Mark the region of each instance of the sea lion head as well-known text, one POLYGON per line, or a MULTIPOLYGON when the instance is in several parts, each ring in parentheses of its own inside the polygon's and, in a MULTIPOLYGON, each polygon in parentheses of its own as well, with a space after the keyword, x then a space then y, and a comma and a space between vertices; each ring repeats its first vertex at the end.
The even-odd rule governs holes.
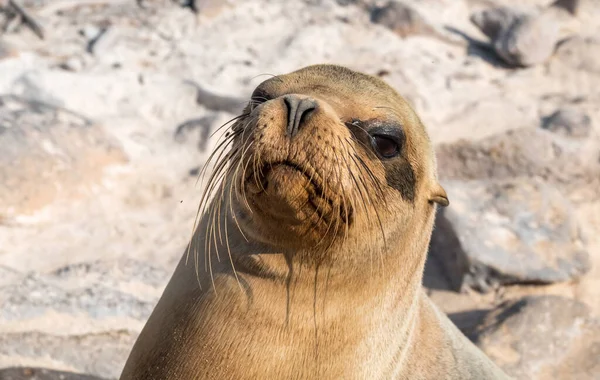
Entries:
POLYGON ((422 123, 408 103, 382 80, 335 65, 313 65, 290 73, 269 78, 256 87, 242 115, 237 118, 226 141, 231 144, 231 149, 225 157, 222 173, 230 189, 231 208, 235 222, 247 237, 279 249, 316 249, 373 231, 388 234, 403 234, 422 225, 423 214, 430 221, 437 205, 448 206, 447 196, 437 180, 435 158, 428 135, 422 123))

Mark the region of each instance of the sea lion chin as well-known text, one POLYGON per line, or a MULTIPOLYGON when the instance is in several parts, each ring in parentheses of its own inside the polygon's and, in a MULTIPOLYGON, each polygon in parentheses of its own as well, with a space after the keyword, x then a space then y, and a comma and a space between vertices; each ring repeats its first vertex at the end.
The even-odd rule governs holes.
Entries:
POLYGON ((382 80, 335 65, 315 65, 268 79, 257 87, 243 113, 234 119, 231 129, 213 157, 216 161, 201 203, 200 218, 187 250, 133 348, 120 378, 124 380, 174 379, 507 379, 500 369, 479 351, 435 306, 422 290, 421 282, 437 205, 448 206, 448 197, 437 179, 435 156, 425 128, 408 103, 382 80))

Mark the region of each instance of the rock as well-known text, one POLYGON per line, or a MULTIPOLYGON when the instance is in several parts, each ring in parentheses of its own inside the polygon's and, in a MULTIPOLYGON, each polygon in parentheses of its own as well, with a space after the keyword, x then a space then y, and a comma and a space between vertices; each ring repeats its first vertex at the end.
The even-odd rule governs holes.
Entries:
POLYGON ((423 18, 415 9, 408 5, 401 2, 391 1, 385 5, 374 9, 371 14, 371 21, 385 26, 403 38, 420 32, 424 29, 430 28, 423 18))
POLYGON ((587 114, 573 107, 566 107, 558 110, 543 120, 542 124, 542 128, 567 137, 582 138, 588 137, 590 135, 592 128, 591 119, 587 114))
POLYGON ((98 38, 101 34, 105 32, 105 28, 101 28, 95 25, 85 25, 81 30, 80 32, 82 36, 84 36, 87 40, 92 41, 98 38))
POLYGON ((591 317, 590 311, 586 305, 577 301, 557 296, 529 296, 520 300, 507 302, 486 316, 482 325, 478 328, 476 342, 478 346, 510 375, 519 380, 590 380, 600 378, 600 321, 591 317))
POLYGON ((0 60, 4 59, 18 56, 18 51, 12 46, 1 39, 1 34, 0 36, 0 60))
POLYGON ((182 143, 187 141, 189 132, 197 129, 199 130, 198 149, 202 152, 206 151, 210 136, 211 129, 217 118, 215 115, 209 115, 203 117, 187 120, 177 126, 174 135, 175 141, 182 143))
POLYGON ((71 368, 81 372, 109 378, 117 378, 140 329, 149 316, 167 283, 170 272, 141 261, 123 258, 118 260, 87 262, 70 265, 45 274, 32 273, 20 275, 13 271, 0 266, 0 275, 7 281, 0 281, 0 365, 6 363, 13 365, 60 365, 60 369, 71 368))
POLYGON ((522 16, 521 14, 510 8, 506 7, 499 7, 497 8, 488 9, 473 13, 470 17, 470 21, 478 27, 486 36, 492 40, 495 40, 502 31, 510 27, 510 26, 517 18, 522 16))
POLYGON ((455 40, 445 35, 440 31, 436 30, 417 10, 407 3, 396 1, 390 1, 384 5, 373 7, 371 14, 371 22, 382 25, 391 30, 402 38, 417 35, 422 35, 434 37, 448 43, 461 45, 464 43, 460 40, 455 40))
POLYGON ((118 284, 127 283, 141 283, 159 289, 165 286, 171 274, 170 271, 154 266, 142 261, 125 258, 116 259, 116 260, 74 264, 57 269, 49 274, 49 278, 62 281, 69 281, 72 279, 84 280, 89 284, 97 284, 117 288, 118 284))
POLYGON ((36 332, 5 334, 0 335, 0 358, 12 357, 11 363, 35 363, 46 362, 46 367, 50 364, 71 368, 76 371, 102 377, 114 379, 118 378, 137 336, 138 335, 127 331, 114 331, 110 332, 68 336, 50 335, 36 332))
POLYGON ((550 5, 553 7, 563 9, 572 15, 576 15, 577 14, 580 7, 580 0, 557 0, 550 5))
POLYGON ((125 154, 115 140, 108 136, 101 127, 81 116, 67 110, 41 102, 3 94, 0 98, 0 214, 9 217, 24 213, 31 213, 51 203, 60 196, 80 196, 101 178, 103 169, 109 165, 126 162, 125 154))
POLYGON ((41 368, 21 367, 10 368, 0 369, 0 380, 104 380, 99 377, 54 370, 41 368))
POLYGON ((336 0, 337 4, 341 5, 342 6, 346 6, 354 4, 358 2, 358 0, 336 0))
POLYGON ((471 15, 471 21, 483 31, 490 39, 496 54, 508 64, 522 67, 531 66, 543 63, 551 57, 559 38, 559 25, 551 14, 530 14, 521 12, 505 7, 485 10, 471 15))
POLYGON ((60 64, 59 67, 65 70, 73 72, 78 72, 82 70, 85 66, 85 63, 83 58, 79 57, 70 57, 60 64))
POLYGON ((562 136, 540 128, 521 128, 492 136, 479 141, 470 141, 464 140, 450 144, 441 144, 436 148, 439 175, 441 179, 459 179, 463 180, 478 179, 507 179, 521 176, 542 178, 566 192, 599 185, 600 173, 600 143, 595 139, 567 139, 562 136))
POLYGON ((34 319, 49 312, 73 315, 81 315, 97 320, 108 318, 129 318, 143 322, 150 314, 168 278, 166 271, 132 260, 120 260, 113 263, 103 262, 83 263, 61 268, 49 274, 27 274, 19 280, 1 287, 1 299, 3 307, 0 311, 0 321, 5 324, 11 321, 34 319), (148 294, 133 293, 130 289, 140 289, 141 285, 150 289, 148 294))
POLYGON ((600 40, 596 37, 584 37, 576 36, 568 39, 559 44, 556 50, 555 59, 560 62, 577 70, 596 74, 600 74, 600 56, 598 52, 600 51, 600 40))
POLYGON ((579 226, 574 219, 572 206, 557 190, 539 180, 519 178, 505 181, 448 181, 443 183, 450 199, 450 206, 441 212, 434 233, 432 251, 444 264, 455 288, 466 286, 485 292, 499 285, 521 283, 550 283, 566 281, 578 278, 590 269, 589 255, 584 248, 579 226))

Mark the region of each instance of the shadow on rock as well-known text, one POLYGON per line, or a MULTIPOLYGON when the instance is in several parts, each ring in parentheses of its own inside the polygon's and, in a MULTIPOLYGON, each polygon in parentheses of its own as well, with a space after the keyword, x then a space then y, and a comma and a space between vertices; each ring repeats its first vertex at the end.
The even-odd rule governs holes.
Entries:
POLYGON ((12 368, 0 369, 0 380, 106 380, 102 378, 94 376, 61 371, 57 371, 48 369, 24 367, 14 367, 12 368))

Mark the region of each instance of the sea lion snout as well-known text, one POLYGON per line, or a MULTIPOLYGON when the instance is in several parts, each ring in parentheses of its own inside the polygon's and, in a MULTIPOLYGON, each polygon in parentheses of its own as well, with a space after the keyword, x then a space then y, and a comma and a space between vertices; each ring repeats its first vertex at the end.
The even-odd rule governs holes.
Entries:
POLYGON ((283 96, 283 101, 287 109, 288 116, 287 121, 286 133, 288 137, 292 138, 296 135, 307 119, 318 108, 318 102, 311 98, 298 96, 298 95, 293 94, 283 96))
POLYGON ((280 236, 288 241, 291 236, 301 237, 306 244, 314 245, 326 236, 332 237, 339 234, 352 224, 354 217, 355 197, 353 193, 354 183, 351 175, 354 147, 349 129, 345 126, 335 108, 330 105, 326 99, 297 89, 275 96, 261 95, 261 102, 253 103, 246 118, 239 121, 241 126, 236 146, 242 158, 239 171, 233 173, 239 185, 234 187, 242 207, 246 207, 253 222, 246 229, 261 228, 264 236, 280 236), (338 165, 347 161, 348 165, 338 165))

